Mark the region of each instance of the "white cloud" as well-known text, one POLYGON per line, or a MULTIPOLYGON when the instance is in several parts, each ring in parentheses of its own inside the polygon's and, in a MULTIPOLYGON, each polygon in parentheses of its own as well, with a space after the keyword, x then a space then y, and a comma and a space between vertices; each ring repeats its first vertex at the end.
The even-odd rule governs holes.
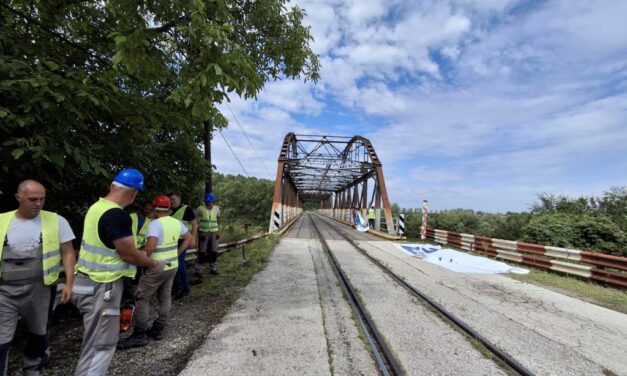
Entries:
MULTIPOLYGON (((627 2, 619 0, 558 0, 549 2, 488 0, 453 0, 436 2, 332 0, 300 0, 295 2, 307 11, 306 23, 310 24, 316 40, 312 46, 321 55, 322 79, 318 86, 290 81, 270 83, 255 102, 234 100, 231 105, 245 127, 261 145, 268 166, 273 174, 278 150, 284 134, 293 129, 309 133, 325 133, 333 129, 361 132, 350 128, 351 120, 371 126, 365 135, 371 139, 384 165, 391 200, 416 207, 423 198, 430 198, 437 208, 464 207, 487 210, 525 210, 540 191, 579 194, 599 193, 613 185, 627 184, 627 158, 627 87, 627 2), (316 127, 303 124, 303 117, 324 119, 316 127), (342 120, 327 120, 342 113, 342 120)), ((232 125, 226 134, 248 159, 250 147, 232 125)))

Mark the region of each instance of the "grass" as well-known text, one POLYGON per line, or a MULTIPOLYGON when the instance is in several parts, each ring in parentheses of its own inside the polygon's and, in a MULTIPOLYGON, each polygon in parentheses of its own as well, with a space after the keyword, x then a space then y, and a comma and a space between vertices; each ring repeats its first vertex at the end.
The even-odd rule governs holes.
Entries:
MULTIPOLYGON (((245 246, 246 261, 244 261, 241 246, 220 254, 218 261, 219 275, 204 279, 203 283, 193 286, 189 296, 185 300, 197 303, 202 302, 200 306, 187 308, 197 310, 198 322, 198 329, 207 334, 214 326, 218 324, 227 313, 231 305, 235 302, 254 275, 264 268, 272 250, 279 240, 278 236, 272 235, 254 242, 245 246)), ((185 366, 195 349, 199 347, 204 339, 204 335, 192 342, 185 353, 181 355, 171 374, 178 374, 185 366)))
POLYGON ((200 298, 207 297, 214 298, 216 303, 220 305, 220 311, 226 311, 239 295, 241 291, 248 283, 254 274, 262 270, 270 254, 270 252, 279 239, 277 236, 270 236, 246 245, 246 263, 243 259, 241 246, 220 254, 218 261, 220 274, 216 277, 208 278, 200 285, 194 286, 190 294, 191 298, 200 298))
POLYGON ((606 287, 597 283, 580 279, 575 277, 568 276, 542 270, 526 267, 531 270, 528 275, 512 274, 508 275, 514 279, 539 285, 564 294, 573 297, 601 306, 623 313, 627 313, 627 291, 622 289, 610 287, 606 287))
POLYGON ((244 233, 244 226, 235 222, 234 224, 225 225, 220 228, 220 242, 223 243, 240 240, 246 238, 251 237, 255 235, 263 233, 267 231, 267 226, 251 225, 248 229, 248 233, 244 233))

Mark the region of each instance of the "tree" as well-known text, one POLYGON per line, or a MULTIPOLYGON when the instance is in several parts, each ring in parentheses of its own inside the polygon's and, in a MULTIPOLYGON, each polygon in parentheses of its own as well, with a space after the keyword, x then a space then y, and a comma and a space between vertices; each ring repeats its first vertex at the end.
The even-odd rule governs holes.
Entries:
POLYGON ((627 255, 625 234, 619 227, 608 218, 596 215, 584 214, 578 215, 566 213, 548 213, 534 216, 525 228, 523 240, 534 243, 563 247, 590 249, 618 255, 627 255))
POLYGON ((304 12, 299 7, 287 8, 282 0, 192 0, 176 2, 162 0, 87 2, 56 0, 38 2, 11 0, 0 2, 0 113, 0 186, 2 211, 12 207, 11 196, 19 180, 30 177, 41 180, 49 189, 47 208, 68 210, 78 223, 82 211, 105 190, 113 172, 124 166, 133 166, 145 172, 148 191, 144 199, 155 193, 177 190, 190 197, 200 194, 204 178, 212 168, 203 160, 198 146, 202 143, 203 121, 210 121, 214 128, 224 127, 228 123, 215 107, 231 93, 253 99, 267 81, 286 77, 317 80, 319 68, 318 59, 308 46, 311 38, 308 28, 302 24, 304 12))

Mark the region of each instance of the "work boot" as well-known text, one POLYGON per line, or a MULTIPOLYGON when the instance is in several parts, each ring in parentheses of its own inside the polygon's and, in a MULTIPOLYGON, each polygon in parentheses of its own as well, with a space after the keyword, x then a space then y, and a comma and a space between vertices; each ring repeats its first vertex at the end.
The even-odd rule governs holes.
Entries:
POLYGON ((196 264, 194 268, 194 275, 197 279, 198 283, 197 281, 196 284, 201 283, 203 280, 203 269, 201 265, 196 264))
POLYGON ((217 268, 217 263, 210 263, 210 274, 217 275, 219 274, 217 268))
POLYGON ((154 340, 159 341, 163 339, 164 338, 164 334, 165 326, 161 324, 155 323, 153 323, 153 326, 147 331, 147 335, 154 340))
POLYGON ((141 330, 134 329, 133 334, 125 339, 118 342, 117 347, 119 349, 126 349, 138 347, 144 347, 149 343, 149 339, 146 330, 141 330))

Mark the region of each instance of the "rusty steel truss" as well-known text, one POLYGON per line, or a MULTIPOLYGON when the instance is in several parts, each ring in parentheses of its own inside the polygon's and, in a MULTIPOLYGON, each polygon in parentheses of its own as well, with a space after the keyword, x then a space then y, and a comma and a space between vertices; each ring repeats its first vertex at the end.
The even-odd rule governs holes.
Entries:
POLYGON ((359 210, 365 217, 370 206, 375 209, 377 231, 381 228, 382 213, 385 220, 387 233, 394 233, 391 206, 388 199, 383 173, 382 164, 369 140, 360 136, 349 137, 312 135, 298 135, 290 133, 285 136, 278 160, 277 172, 274 191, 270 231, 277 231, 282 225, 301 212, 304 202, 317 202, 319 210, 324 214, 347 221, 352 221, 352 210, 359 210))

